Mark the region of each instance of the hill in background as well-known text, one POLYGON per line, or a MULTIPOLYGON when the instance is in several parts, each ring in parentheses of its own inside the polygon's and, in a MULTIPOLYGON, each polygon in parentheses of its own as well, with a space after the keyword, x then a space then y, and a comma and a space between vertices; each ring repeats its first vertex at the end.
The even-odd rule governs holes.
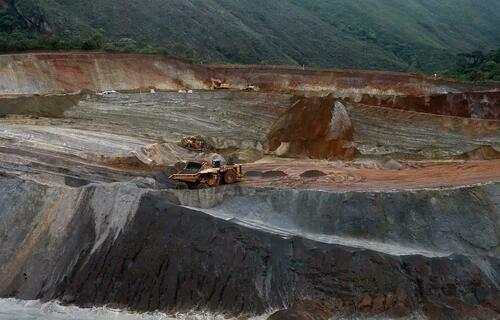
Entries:
POLYGON ((20 18, 25 26, 34 32, 54 34, 66 40, 101 33, 105 39, 125 43, 130 41, 165 49, 169 54, 202 62, 258 63, 411 71, 438 72, 449 68, 455 61, 456 54, 478 50, 486 51, 500 46, 500 1, 496 0, 356 0, 253 0, 121 0, 0 0, 0 6, 8 8, 20 18))

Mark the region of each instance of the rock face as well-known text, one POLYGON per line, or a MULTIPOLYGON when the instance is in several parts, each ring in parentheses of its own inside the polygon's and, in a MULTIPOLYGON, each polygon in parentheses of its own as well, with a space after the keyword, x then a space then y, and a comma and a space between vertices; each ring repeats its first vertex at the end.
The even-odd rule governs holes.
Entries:
POLYGON ((267 319, 270 320, 328 320, 334 315, 328 307, 317 302, 312 300, 306 300, 288 309, 276 312, 267 319))
MULTIPOLYGON (((375 105, 409 107, 414 111, 435 112, 442 110, 459 113, 454 115, 470 115, 474 117, 498 117, 497 109, 499 85, 471 85, 401 73, 347 70, 331 70, 288 68, 284 67, 199 65, 191 64, 181 60, 156 55, 116 54, 88 52, 81 53, 45 53, 9 54, 0 56, 0 95, 71 93, 83 90, 99 91, 108 90, 140 90, 149 92, 150 88, 165 90, 192 89, 210 89, 211 78, 221 79, 235 89, 244 89, 250 83, 265 91, 289 92, 301 91, 334 93, 339 97, 349 97, 355 102, 378 101, 375 105), (412 99, 423 101, 416 103, 406 103, 412 99), (461 100, 467 100, 464 106, 461 100), (367 95, 360 101, 362 95, 367 95)), ((43 20, 35 23, 44 29, 43 20)))
POLYGON ((122 229, 130 217, 136 212, 138 203, 143 191, 132 184, 125 185, 91 186, 78 189, 58 186, 43 185, 27 180, 0 177, 0 214, 3 222, 0 226, 0 237, 2 244, 2 250, 0 254, 0 296, 13 296, 25 299, 34 299, 54 293, 54 285, 62 280, 72 268, 74 259, 87 250, 92 250, 93 246, 99 247, 104 240, 122 229))
POLYGON ((292 99, 293 104, 272 126, 267 137, 269 150, 280 156, 295 156, 322 159, 352 159, 359 156, 382 157, 390 155, 395 158, 414 159, 496 159, 500 150, 500 122, 492 120, 465 118, 417 112, 338 101, 333 94, 325 97, 301 97, 297 96, 292 99))
POLYGON ((43 53, 38 54, 28 54, 4 55, 0 56, 0 95, 20 95, 74 93, 83 90, 97 91, 112 90, 135 90, 149 93, 149 87, 164 90, 177 90, 182 88, 201 89, 207 89, 209 78, 204 80, 203 71, 199 72, 198 67, 179 60, 165 57, 159 57, 153 58, 146 55, 132 55, 128 54, 112 55, 101 53, 43 53))
POLYGON ((205 193, 186 194, 181 192, 175 193, 182 205, 194 208, 225 219, 233 219, 247 225, 252 225, 289 236, 299 236, 320 241, 341 243, 351 246, 360 246, 391 254, 403 254, 408 253, 438 256, 454 253, 469 255, 481 255, 496 254, 500 248, 500 238, 498 220, 500 212, 500 190, 498 184, 482 186, 442 190, 426 190, 387 192, 354 192, 336 193, 302 190, 276 190, 245 188, 235 188, 211 190, 205 193))
POLYGON ((470 159, 481 157, 485 159, 495 159, 500 148, 500 122, 492 120, 464 118, 423 113, 340 101, 332 94, 325 97, 303 97, 297 96, 292 99, 292 105, 271 127, 268 136, 269 150, 280 156, 297 156, 321 159, 351 159, 361 156, 385 156, 390 155, 397 158, 416 159, 470 159))
POLYGON ((475 92, 453 93, 435 93, 428 95, 379 95, 364 94, 359 97, 347 97, 345 100, 366 105, 384 107, 404 110, 448 116, 452 116, 468 118, 493 119, 500 119, 500 91, 493 91, 491 92, 475 92))
MULTIPOLYGON (((105 304, 141 310, 186 310, 195 306, 237 314, 246 313, 261 313, 270 308, 282 308, 290 303, 299 302, 306 296, 331 306, 336 313, 408 314, 422 309, 432 315, 452 312, 457 319, 462 318, 461 310, 479 310, 490 317, 500 312, 496 303, 500 297, 500 259, 494 255, 465 255, 461 253, 449 255, 394 254, 336 242, 315 240, 301 235, 287 235, 181 206, 188 196, 203 198, 210 196, 207 192, 148 191, 131 184, 90 185, 80 188, 47 186, 16 178, 0 177, 2 222, 0 229, 3 249, 0 255, 0 297, 56 299, 85 306, 105 304), (331 304, 333 296, 337 302, 331 304)), ((493 190, 479 189, 475 192, 490 194, 499 187, 494 185, 493 190)), ((376 225, 364 226, 366 234, 376 225)), ((482 202, 473 202, 478 211, 482 202)))
POLYGON ((332 160, 339 159, 354 159, 358 154, 357 150, 351 144, 353 136, 353 129, 351 121, 345 107, 342 103, 331 98, 310 98, 308 99, 298 99, 287 112, 278 119, 271 128, 268 135, 269 151, 276 151, 284 156, 305 156, 313 158, 328 159, 332 160))
POLYGON ((392 154, 396 158, 445 159, 462 159, 464 154, 484 146, 488 146, 500 151, 500 121, 445 116, 387 108, 355 104, 345 103, 354 128, 353 143, 362 155, 383 156, 392 154))

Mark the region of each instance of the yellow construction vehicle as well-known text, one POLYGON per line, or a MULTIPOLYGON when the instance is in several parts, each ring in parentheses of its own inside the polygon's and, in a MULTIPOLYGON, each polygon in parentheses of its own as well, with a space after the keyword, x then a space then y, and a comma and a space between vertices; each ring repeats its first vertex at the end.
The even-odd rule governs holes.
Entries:
POLYGON ((229 84, 224 82, 221 80, 212 78, 211 81, 212 82, 211 89, 214 90, 229 89, 231 88, 229 84))
POLYGON ((182 147, 191 151, 204 152, 210 151, 214 151, 215 149, 211 144, 206 141, 203 137, 199 136, 188 136, 183 138, 182 138, 179 144, 182 147))
POLYGON ((217 186, 224 184, 230 185, 242 180, 242 166, 233 164, 222 165, 220 160, 216 160, 211 163, 207 162, 187 162, 184 168, 179 172, 170 176, 170 179, 177 182, 176 189, 204 189, 217 186))

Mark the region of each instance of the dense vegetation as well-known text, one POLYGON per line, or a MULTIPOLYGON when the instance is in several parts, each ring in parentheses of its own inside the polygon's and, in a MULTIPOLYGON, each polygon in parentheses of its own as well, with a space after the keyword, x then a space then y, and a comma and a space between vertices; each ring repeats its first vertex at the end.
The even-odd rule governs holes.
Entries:
POLYGON ((468 81, 480 82, 487 81, 500 81, 500 49, 493 50, 486 54, 480 51, 475 51, 471 53, 463 54, 459 54, 457 62, 454 68, 450 71, 446 73, 446 75, 468 81))
POLYGON ((130 52, 153 53, 166 53, 163 49, 153 47, 149 44, 142 42, 138 42, 132 39, 126 38, 117 40, 105 39, 100 32, 91 30, 84 33, 77 33, 71 37, 63 36, 50 32, 42 32, 45 30, 38 30, 29 25, 18 13, 13 6, 6 6, 0 9, 0 52, 13 52, 31 50, 70 50, 74 49, 93 50, 102 49, 114 52, 130 52))
POLYGON ((31 49, 103 49, 117 51, 160 52, 201 62, 257 63, 396 70, 440 73, 453 67, 457 53, 479 50, 486 52, 500 46, 500 0, 407 0, 403 1, 385 0, 283 0, 276 1, 260 0, 121 0, 0 0, 0 44, 1 52, 31 49))
POLYGON ((31 50, 99 50, 101 49, 110 52, 124 52, 169 54, 165 49, 154 47, 144 42, 138 42, 132 39, 127 38, 116 40, 105 40, 101 33, 94 33, 69 39, 66 39, 56 35, 47 35, 21 30, 10 33, 0 32, 0 53, 17 52, 31 50))

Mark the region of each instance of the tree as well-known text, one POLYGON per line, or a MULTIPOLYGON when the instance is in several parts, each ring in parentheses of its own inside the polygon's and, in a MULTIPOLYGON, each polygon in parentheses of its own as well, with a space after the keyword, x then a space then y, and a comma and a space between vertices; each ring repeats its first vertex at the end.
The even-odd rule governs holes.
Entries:
POLYGON ((476 51, 471 53, 464 53, 458 55, 456 64, 453 70, 449 71, 446 75, 458 78, 463 80, 476 82, 483 81, 500 81, 500 49, 493 50, 486 54, 484 54, 480 51, 476 51))
POLYGON ((97 33, 84 40, 81 46, 81 49, 86 50, 94 50, 103 48, 103 37, 101 34, 97 33))
POLYGON ((7 32, 11 32, 16 29, 17 25, 18 25, 16 17, 13 16, 9 14, 1 14, 0 12, 0 31, 7 32))
POLYGON ((484 61, 485 57, 482 51, 475 51, 471 53, 463 53, 458 55, 461 56, 465 58, 467 63, 469 67, 473 67, 477 66, 482 62, 484 61))

